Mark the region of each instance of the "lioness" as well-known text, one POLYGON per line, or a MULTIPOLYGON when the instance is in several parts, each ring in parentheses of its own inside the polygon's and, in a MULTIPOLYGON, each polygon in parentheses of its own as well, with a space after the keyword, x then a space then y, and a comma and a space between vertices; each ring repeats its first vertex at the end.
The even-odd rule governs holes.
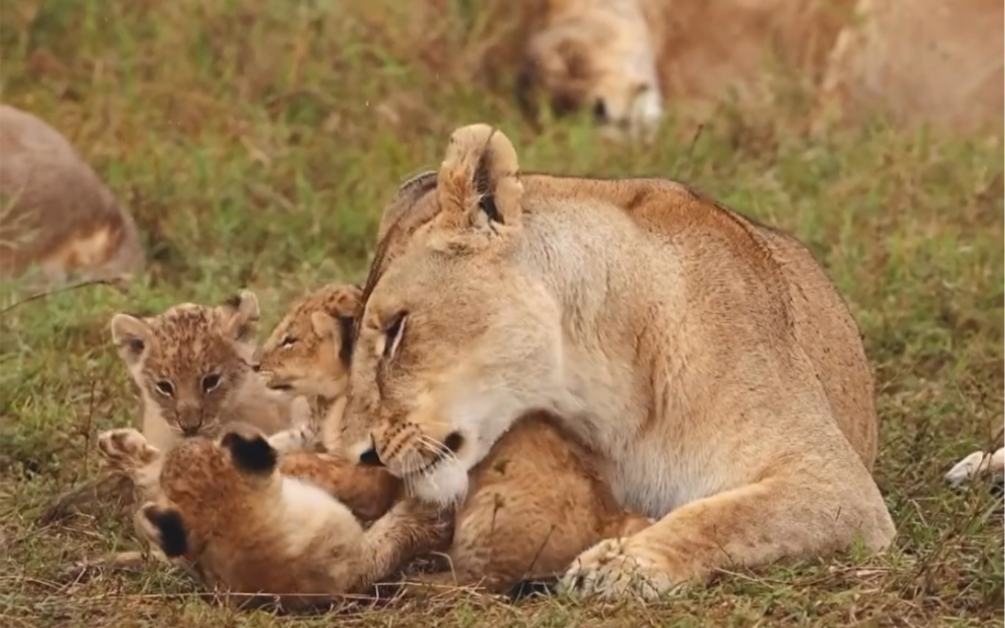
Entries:
MULTIPOLYGON (((621 509, 597 467, 595 456, 546 412, 524 416, 493 447, 491 452, 470 473, 471 488, 457 509, 455 531, 447 556, 450 564, 439 573, 421 576, 422 584, 481 586, 490 592, 507 592, 520 581, 549 578, 562 571, 577 554, 602 539, 626 535, 648 526, 648 518, 621 509)), ((261 372, 271 387, 297 394, 322 396, 329 413, 320 429, 324 449, 337 448, 351 353, 353 317, 358 306, 359 288, 332 283, 293 303, 264 346, 260 358, 261 372)), ((302 453, 285 454, 280 462, 282 474, 307 479, 336 496, 361 518, 379 517, 402 493, 401 481, 382 468, 358 467, 335 455, 302 453)), ((437 455, 451 456, 449 440, 437 455)))
POLYGON ((551 411, 606 462, 606 476, 624 506, 662 519, 630 537, 603 541, 578 557, 563 578, 563 588, 587 594, 618 595, 633 587, 649 598, 732 565, 754 567, 778 560, 821 556, 849 547, 859 539, 870 552, 884 550, 896 535, 894 525, 870 471, 877 451, 873 381, 856 323, 826 274, 798 241, 700 196, 677 182, 655 179, 606 180, 519 173, 515 149, 505 135, 482 123, 455 130, 437 175, 412 181, 393 204, 383 250, 400 251, 391 261, 376 259, 364 290, 364 308, 357 326, 342 438, 346 453, 364 464, 380 464, 412 485, 419 496, 444 503, 460 500, 468 489, 468 475, 519 416, 537 408, 551 411), (407 235, 395 237, 399 222, 407 235))

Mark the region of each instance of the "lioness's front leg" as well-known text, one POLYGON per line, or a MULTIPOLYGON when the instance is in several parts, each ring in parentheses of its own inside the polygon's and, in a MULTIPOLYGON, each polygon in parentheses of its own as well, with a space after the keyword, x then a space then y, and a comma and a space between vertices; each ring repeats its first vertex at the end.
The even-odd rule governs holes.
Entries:
POLYGON ((813 472, 788 470, 741 487, 701 499, 674 510, 658 522, 630 537, 602 541, 576 559, 562 580, 562 588, 574 593, 612 597, 632 591, 652 600, 684 583, 704 581, 717 570, 763 566, 781 559, 813 558, 850 548, 858 538, 870 552, 886 549, 896 532, 880 493, 865 468, 824 476, 822 464, 813 472))

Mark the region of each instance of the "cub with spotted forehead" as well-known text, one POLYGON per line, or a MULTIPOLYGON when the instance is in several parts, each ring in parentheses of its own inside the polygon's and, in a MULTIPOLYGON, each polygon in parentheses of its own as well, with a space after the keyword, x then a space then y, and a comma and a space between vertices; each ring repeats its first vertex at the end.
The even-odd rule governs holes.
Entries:
MULTIPOLYGON (((504 592, 521 580, 554 577, 579 553, 601 539, 629 534, 650 524, 647 518, 623 511, 600 474, 592 454, 544 412, 524 418, 499 441, 481 465, 471 470, 471 490, 456 512, 455 532, 447 555, 451 569, 417 577, 422 585, 479 585, 492 592, 504 592)), ((261 368, 272 387, 290 390, 293 394, 331 393, 328 403, 343 402, 351 356, 352 326, 360 292, 354 285, 327 285, 293 304, 262 349, 261 368)), ((387 510, 402 492, 402 482, 382 468, 359 466, 332 454, 291 453, 284 456, 280 467, 284 474, 307 479, 331 492, 361 517, 378 515, 387 510)), ((342 407, 334 404, 321 429, 324 449, 338 449, 342 407)), ((442 456, 451 455, 448 449, 441 449, 442 456)))
POLYGON ((216 307, 185 303, 174 306, 154 317, 138 317, 123 313, 114 314, 111 323, 112 338, 131 377, 140 390, 144 405, 141 430, 151 445, 165 450, 187 436, 216 436, 224 422, 238 420, 251 424, 268 434, 276 434, 308 419, 306 402, 293 400, 264 386, 250 364, 257 347, 255 337, 259 314, 258 302, 254 294, 245 291, 216 307))
POLYGON ((578 556, 563 577, 563 588, 614 598, 635 590, 649 599, 732 566, 755 568, 780 560, 821 558, 861 543, 868 552, 884 551, 895 535, 894 523, 870 473, 877 451, 873 379, 855 320, 823 269, 794 237, 754 221, 674 181, 646 178, 606 180, 520 172, 516 151, 507 137, 486 124, 456 129, 438 172, 411 179, 385 213, 382 241, 364 289, 364 309, 356 325, 347 404, 340 439, 345 454, 365 465, 383 465, 430 502, 450 503, 471 491, 470 475, 528 412, 546 410, 599 457, 604 475, 622 504, 660 520, 630 536, 602 541, 578 556))
MULTIPOLYGON (((351 339, 352 320, 360 301, 361 290, 358 286, 347 284, 329 284, 311 292, 293 303, 263 345, 257 359, 257 367, 268 389, 305 397, 310 400, 315 419, 323 419, 335 404, 344 403, 351 349, 349 342, 343 342, 343 338, 351 339)), ((322 441, 330 442, 337 434, 322 435, 322 441)))
POLYGON ((285 452, 280 461, 280 470, 284 475, 309 479, 339 499, 361 520, 371 521, 383 515, 401 495, 401 482, 383 470, 356 467, 352 461, 324 452, 334 448, 338 433, 348 374, 352 320, 359 302, 360 288, 346 284, 330 284, 313 291, 293 303, 261 348, 256 360, 256 368, 270 390, 310 400, 312 418, 308 429, 284 441, 286 448, 274 443, 283 435, 274 436, 273 444, 285 452))
POLYGON ((103 433, 98 440, 107 457, 143 476, 142 469, 154 464, 160 469, 156 494, 140 508, 136 521, 143 534, 169 557, 178 560, 213 590, 236 602, 255 604, 277 601, 287 609, 329 604, 335 596, 365 593, 374 585, 390 577, 419 552, 442 547, 449 533, 449 521, 434 508, 425 507, 415 500, 401 501, 365 530, 345 505, 314 485, 280 474, 277 463, 279 455, 260 431, 246 424, 231 423, 218 439, 188 438, 165 453, 149 444, 136 429, 121 429, 103 433))

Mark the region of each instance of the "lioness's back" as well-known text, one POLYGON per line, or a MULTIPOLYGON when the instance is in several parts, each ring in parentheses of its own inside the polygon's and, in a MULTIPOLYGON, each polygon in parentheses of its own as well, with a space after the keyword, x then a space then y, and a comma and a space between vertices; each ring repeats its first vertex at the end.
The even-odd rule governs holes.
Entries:
MULTIPOLYGON (((541 174, 528 174, 521 177, 529 198, 546 198, 549 206, 560 207, 561 201, 586 202, 599 200, 619 207, 643 229, 664 242, 673 242, 678 250, 686 250, 688 246, 705 248, 697 255, 708 255, 718 251, 729 251, 728 257, 745 265, 743 275, 756 277, 763 301, 778 318, 769 322, 780 329, 790 324, 795 340, 814 367, 840 428, 868 468, 872 468, 876 453, 876 427, 873 378, 862 347, 859 329, 846 304, 825 272, 807 249, 794 238, 780 231, 758 223, 676 182, 660 179, 587 179, 541 174)), ((715 267, 704 265, 701 270, 715 267)))

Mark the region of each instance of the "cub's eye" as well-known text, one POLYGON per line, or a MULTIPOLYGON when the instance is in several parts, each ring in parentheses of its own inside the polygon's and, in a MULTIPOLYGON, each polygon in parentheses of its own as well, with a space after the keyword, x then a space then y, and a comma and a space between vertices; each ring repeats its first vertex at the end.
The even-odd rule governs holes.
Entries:
POLYGON ((294 336, 287 335, 282 338, 281 345, 284 348, 288 348, 295 344, 297 340, 294 336))
POLYGON ((174 388, 172 382, 165 380, 160 381, 156 382, 155 386, 158 392, 166 396, 173 396, 174 392, 174 388))
POLYGON ((220 375, 215 373, 205 375, 202 379, 202 386, 204 393, 209 393, 220 385, 220 375))
POLYGON ((404 331, 407 312, 401 311, 393 316, 387 323, 385 327, 385 339, 383 355, 386 359, 392 357, 400 344, 404 331))

